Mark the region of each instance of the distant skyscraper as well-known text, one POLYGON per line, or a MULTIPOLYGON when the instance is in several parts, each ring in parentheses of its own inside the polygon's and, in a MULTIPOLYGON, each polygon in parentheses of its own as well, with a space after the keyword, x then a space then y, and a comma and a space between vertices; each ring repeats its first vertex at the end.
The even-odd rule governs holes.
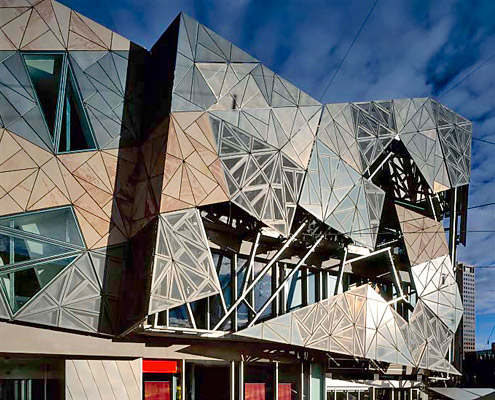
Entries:
POLYGON ((475 314, 475 268, 465 264, 459 263, 462 281, 461 290, 464 309, 464 315, 462 327, 463 334, 462 343, 463 352, 475 351, 476 342, 475 339, 475 329, 476 325, 475 314))

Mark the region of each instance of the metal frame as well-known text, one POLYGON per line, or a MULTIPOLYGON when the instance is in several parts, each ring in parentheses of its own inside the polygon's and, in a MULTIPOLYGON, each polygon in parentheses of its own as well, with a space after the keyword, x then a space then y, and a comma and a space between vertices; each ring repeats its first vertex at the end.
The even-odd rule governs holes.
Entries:
POLYGON ((59 151, 59 145, 60 141, 63 117, 63 111, 65 107, 64 103, 67 98, 66 94, 68 86, 72 84, 73 89, 85 121, 80 122, 86 125, 92 138, 95 147, 76 151, 78 152, 91 151, 97 150, 98 146, 90 120, 82 100, 81 93, 72 68, 69 55, 67 51, 48 51, 44 52, 36 51, 21 51, 21 58, 27 74, 33 88, 35 87, 31 79, 24 55, 62 55, 62 63, 57 102, 55 113, 55 122, 53 131, 50 133, 46 120, 46 116, 38 97, 37 91, 33 90, 36 101, 42 111, 41 115, 47 131, 51 134, 52 143, 56 154, 64 154, 71 153, 71 150, 59 151))

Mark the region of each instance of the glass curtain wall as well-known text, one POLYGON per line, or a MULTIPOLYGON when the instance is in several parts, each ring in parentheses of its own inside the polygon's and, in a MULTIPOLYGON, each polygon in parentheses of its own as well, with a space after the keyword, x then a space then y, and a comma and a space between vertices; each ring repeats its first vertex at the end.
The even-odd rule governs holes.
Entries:
MULTIPOLYGON (((282 287, 275 299, 265 307, 267 302, 277 289, 291 273, 296 265, 281 262, 275 263, 266 271, 267 260, 256 258, 250 268, 248 256, 224 252, 218 252, 212 251, 213 259, 219 278, 227 311, 242 295, 243 299, 236 309, 221 325, 220 330, 239 330, 245 328, 258 315, 257 322, 280 315, 319 301, 334 295, 337 277, 335 273, 307 266, 299 268, 282 287), (243 296, 243 291, 249 287, 254 280, 258 280, 252 289, 243 296)), ((213 329, 224 316, 225 312, 220 294, 159 313, 158 324, 179 328, 209 330, 213 329)))

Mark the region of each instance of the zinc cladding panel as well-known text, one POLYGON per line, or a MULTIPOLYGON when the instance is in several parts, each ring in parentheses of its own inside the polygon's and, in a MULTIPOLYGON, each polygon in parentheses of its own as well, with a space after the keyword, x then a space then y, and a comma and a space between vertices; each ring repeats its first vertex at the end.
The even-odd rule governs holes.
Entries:
POLYGON ((141 367, 141 359, 137 359, 132 361, 122 360, 66 360, 66 398, 74 400, 142 400, 141 367))

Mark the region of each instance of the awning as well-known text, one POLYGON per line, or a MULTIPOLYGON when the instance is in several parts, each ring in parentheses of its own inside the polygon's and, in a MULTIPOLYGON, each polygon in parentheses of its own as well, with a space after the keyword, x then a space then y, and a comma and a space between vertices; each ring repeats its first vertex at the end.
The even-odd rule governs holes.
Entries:
POLYGON ((369 385, 357 383, 356 382, 341 380, 336 379, 326 378, 326 386, 327 390, 365 390, 369 388, 369 385))
POLYGON ((483 399, 484 397, 495 393, 495 389, 484 389, 472 388, 474 389, 466 388, 434 388, 430 387, 429 390, 439 394, 448 399, 457 400, 470 400, 483 399))

